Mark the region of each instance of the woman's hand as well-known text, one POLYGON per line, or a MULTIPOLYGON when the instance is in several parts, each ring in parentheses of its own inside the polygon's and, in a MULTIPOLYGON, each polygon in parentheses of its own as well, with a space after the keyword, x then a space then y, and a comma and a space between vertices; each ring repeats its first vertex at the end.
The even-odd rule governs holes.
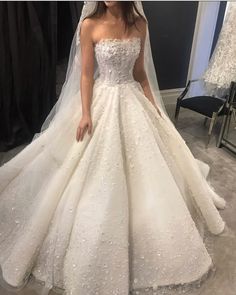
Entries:
POLYGON ((88 134, 91 135, 92 129, 92 120, 90 115, 83 115, 80 121, 79 125, 77 129, 76 138, 77 141, 82 141, 84 136, 87 130, 88 132, 88 134))

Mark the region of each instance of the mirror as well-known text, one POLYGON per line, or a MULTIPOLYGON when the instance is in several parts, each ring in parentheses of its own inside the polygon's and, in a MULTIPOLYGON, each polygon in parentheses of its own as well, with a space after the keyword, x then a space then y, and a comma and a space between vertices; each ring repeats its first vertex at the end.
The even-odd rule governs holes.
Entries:
POLYGON ((218 147, 220 147, 224 146, 230 150, 234 153, 236 153, 236 82, 232 82, 231 84, 231 88, 226 109, 226 113, 223 119, 221 130, 218 143, 218 147))

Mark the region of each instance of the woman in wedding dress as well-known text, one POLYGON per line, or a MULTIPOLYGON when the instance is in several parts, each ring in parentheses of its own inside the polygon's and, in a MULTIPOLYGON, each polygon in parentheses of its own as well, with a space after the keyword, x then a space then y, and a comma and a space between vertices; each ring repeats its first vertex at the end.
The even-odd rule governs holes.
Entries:
POLYGON ((225 202, 207 182, 208 166, 194 158, 186 144, 166 114, 161 103, 151 55, 148 28, 141 4, 133 2, 103 1, 96 3, 88 2, 85 6, 73 42, 67 76, 60 98, 38 136, 22 151, 0 168, 0 248, 1 282, 4 287, 13 290, 20 290, 30 278, 43 282, 45 293, 51 289, 73 295, 123 295, 148 293, 155 294, 159 288, 199 283, 215 265, 204 243, 204 236, 208 234, 219 235, 225 230, 225 223, 217 210, 225 207, 225 202))

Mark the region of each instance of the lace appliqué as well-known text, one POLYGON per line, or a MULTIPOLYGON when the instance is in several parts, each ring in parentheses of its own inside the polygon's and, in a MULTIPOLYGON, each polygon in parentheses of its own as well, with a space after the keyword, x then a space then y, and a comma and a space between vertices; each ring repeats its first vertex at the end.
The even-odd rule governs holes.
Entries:
POLYGON ((235 80, 236 74, 236 21, 235 23, 236 15, 236 3, 231 2, 227 5, 229 5, 225 21, 221 30, 220 35, 216 47, 209 63, 208 69, 206 71, 203 76, 204 81, 205 80, 207 88, 212 91, 212 87, 219 88, 229 88, 231 81, 235 80))
POLYGON ((110 38, 102 39, 97 43, 95 45, 95 55, 98 63, 99 73, 99 80, 106 84, 113 85, 130 82, 134 81, 133 74, 133 68, 136 60, 140 52, 141 43, 141 39, 137 37, 126 39, 115 39, 110 38))

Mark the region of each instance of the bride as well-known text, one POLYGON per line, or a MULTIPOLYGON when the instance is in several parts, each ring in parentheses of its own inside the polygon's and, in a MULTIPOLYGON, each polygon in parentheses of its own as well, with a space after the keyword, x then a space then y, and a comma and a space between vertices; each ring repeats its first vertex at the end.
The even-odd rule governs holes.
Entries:
POLYGON ((225 202, 207 182, 208 166, 194 158, 184 141, 166 114, 161 99, 152 59, 147 22, 140 2, 99 1, 85 3, 79 23, 73 40, 66 79, 59 100, 42 127, 42 132, 36 136, 28 147, 0 168, 0 250, 1 282, 4 287, 13 290, 20 290, 31 279, 42 282, 46 293, 51 289, 73 295, 104 295, 155 292, 161 288, 201 282, 215 265, 203 240, 207 233, 217 235, 224 231, 225 225, 217 209, 224 208, 225 202))

